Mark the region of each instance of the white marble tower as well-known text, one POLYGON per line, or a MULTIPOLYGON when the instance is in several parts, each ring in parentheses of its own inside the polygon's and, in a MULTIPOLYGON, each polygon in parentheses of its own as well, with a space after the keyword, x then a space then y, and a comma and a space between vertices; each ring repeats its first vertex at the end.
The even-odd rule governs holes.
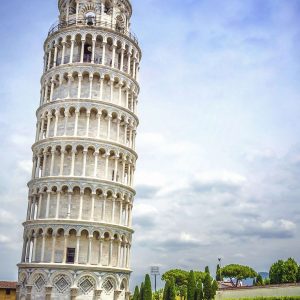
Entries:
POLYGON ((24 224, 24 237, 22 256, 19 268, 18 299, 85 299, 124 300, 129 298, 130 255, 133 230, 131 224, 134 194, 133 183, 137 155, 135 151, 135 142, 138 119, 136 115, 137 99, 139 88, 137 81, 141 52, 137 40, 129 29, 132 10, 129 0, 59 0, 59 21, 50 30, 44 45, 44 71, 41 81, 41 102, 36 114, 37 118, 36 140, 32 147, 33 153, 33 165, 32 178, 28 185, 29 189, 27 218, 24 224))

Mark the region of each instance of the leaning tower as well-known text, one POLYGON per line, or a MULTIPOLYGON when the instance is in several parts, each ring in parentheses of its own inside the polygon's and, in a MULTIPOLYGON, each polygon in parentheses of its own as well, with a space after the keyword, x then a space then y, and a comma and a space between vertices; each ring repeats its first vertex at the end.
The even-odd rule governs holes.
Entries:
POLYGON ((32 180, 28 183, 29 191, 27 217, 24 223, 23 248, 21 261, 19 265, 18 299, 86 299, 125 300, 129 299, 130 256, 132 236, 132 211, 134 194, 133 182, 137 156, 135 149, 136 130, 138 123, 136 112, 139 89, 137 79, 141 54, 137 39, 130 31, 130 20, 132 13, 132 7, 129 0, 58 0, 59 21, 51 27, 44 45, 44 72, 41 79, 41 101, 36 114, 37 118, 36 140, 32 147, 33 155, 32 180))

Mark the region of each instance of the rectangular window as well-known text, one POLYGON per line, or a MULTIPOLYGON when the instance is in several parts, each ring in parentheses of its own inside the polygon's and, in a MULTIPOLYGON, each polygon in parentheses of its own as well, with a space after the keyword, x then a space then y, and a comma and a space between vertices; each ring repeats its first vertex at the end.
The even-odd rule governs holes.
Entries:
POLYGON ((74 263, 75 261, 75 248, 67 248, 67 257, 66 262, 69 263, 74 263))
POLYGON ((10 295, 11 294, 11 290, 10 289, 6 289, 6 295, 10 295))

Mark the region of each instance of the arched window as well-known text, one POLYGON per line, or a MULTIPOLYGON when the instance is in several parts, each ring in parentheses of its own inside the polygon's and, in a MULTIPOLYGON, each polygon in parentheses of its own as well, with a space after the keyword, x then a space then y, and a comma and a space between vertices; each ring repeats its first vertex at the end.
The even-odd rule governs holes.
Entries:
POLYGON ((86 24, 90 26, 91 26, 95 25, 96 17, 95 13, 93 12, 88 12, 85 16, 86 24))
POLYGON ((76 4, 74 0, 72 0, 71 2, 70 0, 69 9, 69 15, 73 15, 76 14, 76 4))
POLYGON ((125 29, 125 23, 124 18, 120 15, 119 14, 116 18, 116 29, 121 32, 122 31, 125 29))
POLYGON ((106 14, 110 14, 110 11, 112 7, 112 4, 110 0, 107 0, 106 2, 105 0, 104 11, 106 14))

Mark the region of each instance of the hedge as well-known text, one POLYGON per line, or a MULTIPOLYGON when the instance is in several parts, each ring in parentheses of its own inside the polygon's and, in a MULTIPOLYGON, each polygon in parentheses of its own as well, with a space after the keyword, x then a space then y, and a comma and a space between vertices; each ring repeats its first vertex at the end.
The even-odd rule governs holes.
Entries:
POLYGON ((287 296, 283 297, 284 296, 280 297, 259 297, 247 298, 243 298, 227 299, 228 300, 300 300, 300 296, 287 296))

